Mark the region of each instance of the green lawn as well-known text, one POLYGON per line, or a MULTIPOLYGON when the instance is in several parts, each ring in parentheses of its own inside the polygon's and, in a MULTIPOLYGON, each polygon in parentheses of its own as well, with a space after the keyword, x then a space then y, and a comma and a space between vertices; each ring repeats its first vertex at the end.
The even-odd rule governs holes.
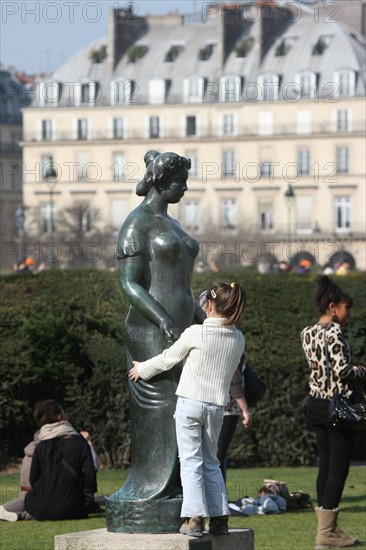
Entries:
MULTIPOLYGON (((231 517, 230 527, 255 529, 255 550, 310 550, 314 548, 315 532, 315 518, 313 510, 302 510, 278 515, 272 515, 245 517, 231 517)), ((93 517, 86 520, 51 522, 30 521, 14 523, 0 522, 0 550, 53 550, 54 535, 105 527, 105 517, 93 517)), ((315 501, 315 488, 316 468, 267 468, 263 469, 232 469, 228 471, 228 488, 229 500, 235 500, 245 495, 255 496, 265 477, 287 482, 290 491, 304 490, 309 493, 314 504, 315 501)), ((365 467, 351 467, 342 500, 340 520, 341 526, 346 532, 362 541, 361 547, 366 547, 366 490, 365 467)), ((122 484, 127 475, 127 471, 101 471, 98 475, 99 495, 110 494, 122 484)), ((0 476, 0 503, 17 497, 19 476, 15 474, 0 476)))

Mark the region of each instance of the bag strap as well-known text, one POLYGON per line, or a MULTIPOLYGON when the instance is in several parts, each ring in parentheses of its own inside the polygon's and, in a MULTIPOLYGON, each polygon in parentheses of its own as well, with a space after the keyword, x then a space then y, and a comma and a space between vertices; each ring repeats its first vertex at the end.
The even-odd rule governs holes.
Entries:
POLYGON ((331 372, 329 356, 328 343, 327 339, 326 330, 327 326, 324 326, 324 349, 326 361, 326 366, 327 386, 327 393, 328 395, 331 389, 331 372))
POLYGON ((66 471, 68 471, 79 483, 80 481, 80 479, 77 473, 73 467, 72 467, 63 457, 61 462, 66 471))

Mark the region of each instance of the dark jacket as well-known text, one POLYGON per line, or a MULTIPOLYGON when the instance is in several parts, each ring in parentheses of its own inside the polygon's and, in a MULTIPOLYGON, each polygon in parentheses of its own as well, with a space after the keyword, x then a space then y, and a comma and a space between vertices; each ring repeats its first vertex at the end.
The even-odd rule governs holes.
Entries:
POLYGON ((58 438, 40 441, 34 452, 31 468, 30 479, 32 490, 25 496, 25 510, 37 520, 52 520, 85 518, 87 514, 85 508, 85 493, 95 493, 97 489, 96 482, 96 477, 89 445, 80 434, 65 438, 58 438), (68 464, 74 470, 76 476, 71 473, 68 464), (67 462, 66 468, 62 459, 67 462))

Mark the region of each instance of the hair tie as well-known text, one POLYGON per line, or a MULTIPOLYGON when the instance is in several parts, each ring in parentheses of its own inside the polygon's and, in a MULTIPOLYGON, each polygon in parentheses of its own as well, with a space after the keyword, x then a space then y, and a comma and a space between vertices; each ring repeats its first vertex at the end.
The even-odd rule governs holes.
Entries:
POLYGON ((230 286, 232 287, 230 288, 234 288, 235 286, 235 282, 232 282, 230 286))

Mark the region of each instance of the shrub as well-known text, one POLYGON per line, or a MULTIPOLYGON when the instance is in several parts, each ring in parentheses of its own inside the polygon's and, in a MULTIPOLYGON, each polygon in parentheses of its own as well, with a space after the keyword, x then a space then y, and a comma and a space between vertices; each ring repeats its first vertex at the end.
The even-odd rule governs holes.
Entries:
MULTIPOLYGON (((124 345, 124 325, 128 304, 119 287, 117 273, 97 271, 63 271, 55 270, 33 275, 13 275, 0 278, 2 297, 0 392, 1 415, 0 419, 1 459, 2 465, 11 457, 22 456, 22 449, 32 437, 35 427, 32 415, 34 404, 40 399, 53 398, 62 403, 76 428, 90 431, 97 449, 112 466, 122 466, 127 462, 130 436, 128 392, 124 345)), ((248 430, 238 429, 230 451, 230 460, 237 465, 292 466, 314 464, 316 456, 314 435, 309 430, 305 418, 308 372, 299 337, 302 328, 317 319, 310 300, 314 281, 312 276, 281 274, 262 275, 241 270, 236 272, 196 274, 194 278, 194 294, 211 285, 214 279, 237 280, 247 289, 248 301, 243 328, 246 339, 246 349, 249 362, 267 384, 267 393, 254 410, 252 427, 248 430)), ((365 329, 364 325, 366 289, 365 279, 358 274, 342 278, 342 286, 353 296, 355 303, 347 330, 354 364, 365 364, 365 329)), ((356 453, 359 460, 364 454, 365 446, 360 437, 356 453)))

